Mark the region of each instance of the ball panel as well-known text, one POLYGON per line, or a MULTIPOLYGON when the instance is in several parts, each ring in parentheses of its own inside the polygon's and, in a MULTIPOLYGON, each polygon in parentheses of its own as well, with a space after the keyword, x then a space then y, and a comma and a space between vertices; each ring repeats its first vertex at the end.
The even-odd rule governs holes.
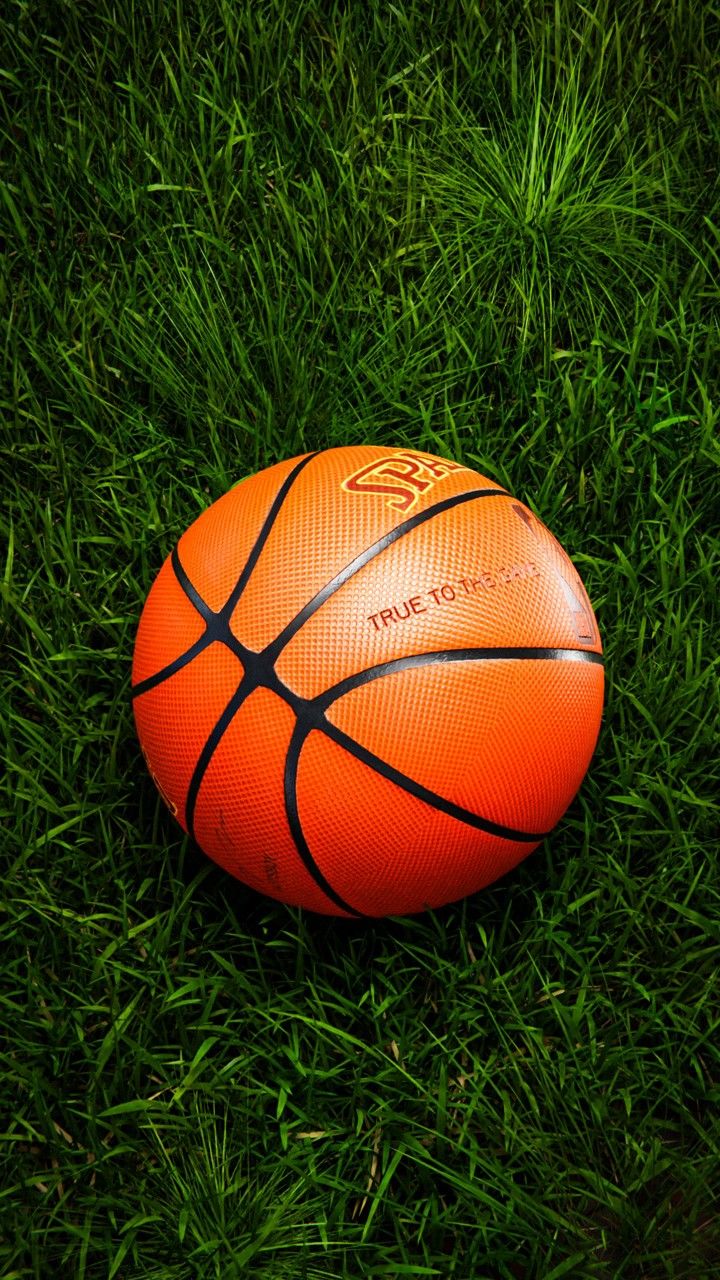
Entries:
MULTIPOLYGON (((205 852, 229 872, 260 892, 294 905, 301 905, 322 913, 343 914, 331 903, 301 861, 289 828, 284 801, 285 758, 296 721, 294 713, 277 695, 264 688, 256 688, 240 707, 213 754, 198 792, 194 823, 196 839, 205 852)), ((317 794, 316 803, 327 804, 327 795, 317 794)))
POLYGON ((529 832, 548 831, 557 823, 579 788, 595 748, 602 710, 603 668, 595 663, 528 659, 441 663, 403 669, 352 689, 328 708, 328 719, 370 751, 437 794, 498 824, 529 832))
POLYGON ((355 574, 309 618, 290 641, 276 663, 277 674, 301 696, 315 696, 339 680, 375 665, 413 653, 477 647, 578 647, 575 620, 558 575, 521 519, 513 514, 510 497, 502 495, 473 500, 443 511, 398 540, 355 574))
MULTIPOLYGON (((406 508, 391 505, 402 500, 402 482, 395 477, 397 492, 393 492, 393 476, 384 475, 388 488, 378 484, 378 493, 366 487, 362 472, 375 464, 392 468, 413 465, 407 451, 384 449, 372 446, 355 446, 327 450, 311 460, 280 512, 255 571, 234 612, 231 625, 236 637, 253 649, 261 649, 273 641, 278 634, 333 577, 386 533, 438 502, 478 487, 492 487, 492 482, 466 468, 422 476, 420 462, 415 480, 428 486, 415 494, 410 486, 406 496, 413 504, 406 508), (360 474, 362 482, 356 491, 343 487, 348 478, 360 474)), ((444 461, 419 454, 413 456, 426 458, 440 469, 444 461)), ((378 470, 377 479, 383 481, 383 473, 378 470)))
POLYGON ((228 599, 249 557, 280 488, 301 459, 296 457, 277 464, 247 478, 208 507, 183 534, 178 545, 181 562, 192 583, 211 609, 218 611, 228 599))
POLYGON ((187 793, 194 769, 208 735, 236 689, 243 673, 241 662, 224 644, 212 643, 189 663, 156 687, 138 695, 133 704, 137 732, 149 769, 163 797, 185 830, 187 793))
POLYGON ((347 903, 366 914, 376 916, 413 913, 459 899, 500 877, 522 860, 536 846, 491 836, 435 809, 383 777, 316 730, 305 741, 298 767, 298 807, 305 837, 315 859, 325 877, 347 903))
POLYGON ((577 647, 598 653, 602 652, 599 631, 592 607, 582 580, 574 564, 562 546, 546 526, 523 504, 513 499, 510 505, 511 512, 523 523, 528 555, 538 557, 554 577, 563 597, 577 647))
POLYGON ((140 617, 135 643, 131 678, 133 686, 155 675, 183 654, 198 640, 205 630, 205 623, 181 588, 168 556, 152 585, 140 617))

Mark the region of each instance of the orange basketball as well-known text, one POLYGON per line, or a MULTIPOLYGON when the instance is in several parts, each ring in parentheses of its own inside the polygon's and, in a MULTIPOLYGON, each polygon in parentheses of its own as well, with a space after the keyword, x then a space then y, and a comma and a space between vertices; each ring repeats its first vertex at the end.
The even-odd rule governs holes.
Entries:
POLYGON ((281 462, 243 481, 207 509, 185 532, 153 583, 139 622, 132 673, 134 712, 142 749, 155 783, 174 815, 210 857, 248 885, 287 903, 342 917, 417 913, 469 895, 506 873, 532 851, 559 820, 580 786, 597 741, 603 702, 602 650, 595 617, 580 578, 562 548, 537 517, 495 482, 458 463, 413 450, 352 445, 281 462))

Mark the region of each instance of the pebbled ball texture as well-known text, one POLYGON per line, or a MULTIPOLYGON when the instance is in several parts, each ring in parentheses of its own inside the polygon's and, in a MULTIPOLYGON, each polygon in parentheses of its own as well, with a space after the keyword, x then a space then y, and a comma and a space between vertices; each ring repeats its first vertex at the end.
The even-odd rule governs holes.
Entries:
POLYGON ((579 575, 558 542, 532 512, 495 482, 458 463, 417 451, 363 445, 331 449, 284 461, 244 480, 207 509, 186 531, 154 581, 139 622, 132 672, 134 714, 144 757, 166 804, 209 856, 242 881, 282 901, 326 914, 380 916, 414 913, 458 899, 501 877, 533 850, 562 816, 581 784, 597 742, 603 705, 602 648, 594 614, 579 575))

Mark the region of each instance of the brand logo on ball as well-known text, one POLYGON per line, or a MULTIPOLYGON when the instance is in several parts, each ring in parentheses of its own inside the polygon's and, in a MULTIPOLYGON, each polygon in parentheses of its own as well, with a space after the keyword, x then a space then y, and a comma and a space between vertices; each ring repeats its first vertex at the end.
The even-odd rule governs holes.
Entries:
POLYGON ((469 470, 460 464, 449 460, 427 456, 409 451, 402 451, 389 458, 386 456, 368 464, 345 479, 341 486, 346 492, 366 494, 370 493, 384 495, 388 507, 404 512, 409 511, 417 502, 419 497, 450 472, 469 470))

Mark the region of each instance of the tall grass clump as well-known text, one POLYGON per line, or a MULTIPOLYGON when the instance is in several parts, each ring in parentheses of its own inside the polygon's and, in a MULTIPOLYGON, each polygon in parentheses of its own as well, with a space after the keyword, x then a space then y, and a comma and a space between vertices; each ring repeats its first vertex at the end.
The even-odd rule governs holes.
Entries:
POLYGON ((424 288, 460 321, 466 320, 500 360, 518 360, 546 373, 557 350, 584 348, 597 337, 628 343, 644 321, 657 326, 687 287, 689 273, 702 273, 701 260, 684 230, 691 212, 667 155, 656 151, 647 132, 638 126, 638 91, 631 92, 623 103, 610 100, 615 94, 607 38, 590 70, 585 58, 551 63, 542 46, 522 59, 514 45, 501 73, 487 86, 484 109, 472 109, 454 97, 444 98, 441 126, 428 146, 409 143, 403 172, 408 192, 404 255, 407 268, 420 273, 424 288))
POLYGON ((136 1280, 200 1280, 238 1280, 250 1274, 260 1280, 294 1280, 300 1274, 311 1280, 333 1280, 332 1260, 335 1242, 328 1240, 326 1209, 311 1179, 278 1161, 269 1176, 260 1181, 252 1169, 245 1150, 246 1137, 224 1109, 193 1099, 188 1110, 191 1132, 182 1125, 157 1125, 151 1116, 146 1121, 148 1169, 138 1190, 139 1210, 126 1224, 109 1269, 109 1280, 119 1277, 136 1280), (164 1257, 163 1265, 156 1265, 157 1257, 164 1257))

